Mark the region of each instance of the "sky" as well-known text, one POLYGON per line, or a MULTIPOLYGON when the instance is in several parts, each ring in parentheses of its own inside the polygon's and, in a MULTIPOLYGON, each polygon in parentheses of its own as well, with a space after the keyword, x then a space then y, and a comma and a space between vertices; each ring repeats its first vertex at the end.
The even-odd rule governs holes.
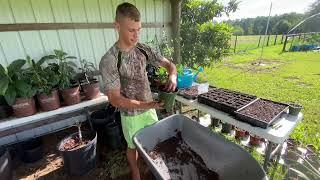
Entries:
MULTIPOLYGON (((303 13, 308 10, 310 5, 317 0, 238 0, 240 1, 239 8, 236 12, 231 14, 229 18, 232 19, 232 20, 237 19, 253 17, 262 16, 268 16, 271 2, 272 2, 272 8, 271 15, 276 15, 293 12, 302 13, 303 13)), ((228 0, 218 0, 219 3, 226 4, 230 1, 228 0)), ((223 17, 215 20, 219 21, 229 19, 225 16, 223 17)))

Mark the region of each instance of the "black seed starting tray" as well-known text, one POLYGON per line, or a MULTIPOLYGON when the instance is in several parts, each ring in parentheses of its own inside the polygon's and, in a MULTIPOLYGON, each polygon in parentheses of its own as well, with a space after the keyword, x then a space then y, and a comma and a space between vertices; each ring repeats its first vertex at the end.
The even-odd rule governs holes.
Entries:
POLYGON ((235 112, 238 119, 246 122, 254 126, 257 126, 263 128, 267 128, 284 113, 285 113, 289 106, 285 104, 264 99, 257 99, 257 100, 244 107, 240 109, 235 112))
POLYGON ((181 89, 179 90, 178 94, 188 99, 196 99, 198 95, 198 86, 193 86, 189 88, 181 89))
POLYGON ((255 96, 246 94, 239 92, 234 91, 221 88, 211 88, 208 93, 205 93, 198 96, 198 102, 205 104, 214 108, 225 112, 234 115, 235 111, 243 107, 258 98, 255 96))

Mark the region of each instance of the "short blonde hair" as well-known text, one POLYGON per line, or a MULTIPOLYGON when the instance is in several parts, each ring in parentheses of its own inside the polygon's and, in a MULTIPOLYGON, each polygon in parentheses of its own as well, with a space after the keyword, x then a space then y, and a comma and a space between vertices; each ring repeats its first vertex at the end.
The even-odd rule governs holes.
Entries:
POLYGON ((126 2, 117 6, 116 13, 116 15, 115 20, 119 22, 122 18, 126 17, 137 22, 138 21, 140 21, 140 13, 138 9, 132 4, 126 2))

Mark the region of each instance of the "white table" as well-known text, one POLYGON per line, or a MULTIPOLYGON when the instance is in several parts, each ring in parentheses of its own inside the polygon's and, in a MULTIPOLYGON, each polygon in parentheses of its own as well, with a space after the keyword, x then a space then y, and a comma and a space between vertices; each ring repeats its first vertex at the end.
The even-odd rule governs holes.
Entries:
POLYGON ((226 113, 209 106, 200 103, 196 100, 190 100, 185 98, 181 96, 177 96, 175 101, 185 104, 201 111, 209 114, 213 117, 221 120, 227 123, 256 135, 269 141, 266 149, 265 156, 264 169, 267 169, 267 164, 271 157, 271 153, 274 154, 273 155, 277 152, 271 152, 272 148, 273 144, 277 144, 281 145, 275 150, 278 150, 289 136, 297 125, 303 118, 303 114, 299 113, 297 116, 293 116, 285 114, 273 123, 273 125, 265 129, 259 127, 255 127, 245 122, 240 121, 236 119, 230 115, 226 113))
POLYGON ((10 144, 10 143, 22 141, 31 137, 34 137, 42 135, 72 126, 75 122, 81 122, 86 121, 87 117, 83 110, 90 107, 102 105, 108 102, 108 98, 103 94, 97 98, 90 100, 83 101, 75 105, 65 106, 58 109, 46 112, 39 112, 34 115, 26 117, 18 118, 13 117, 1 120, 0 123, 0 145, 10 144), (32 124, 37 124, 34 128, 32 124), (49 120, 47 119, 51 119, 50 122, 45 122, 49 120))

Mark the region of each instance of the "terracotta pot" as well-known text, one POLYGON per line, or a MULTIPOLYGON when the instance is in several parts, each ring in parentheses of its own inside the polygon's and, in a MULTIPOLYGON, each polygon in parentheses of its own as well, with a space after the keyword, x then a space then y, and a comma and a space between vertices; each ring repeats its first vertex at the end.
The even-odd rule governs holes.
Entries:
POLYGON ((76 104, 81 102, 80 93, 80 87, 78 84, 77 86, 62 90, 61 91, 62 96, 64 101, 66 105, 71 105, 76 104))
POLYGON ((94 81, 89 84, 86 84, 82 85, 83 90, 85 94, 87 100, 95 99, 95 98, 99 97, 100 94, 99 83, 98 81, 94 81))
POLYGON ((246 131, 243 130, 238 128, 235 128, 235 138, 238 139, 242 138, 246 136, 246 132, 245 134, 246 131))
POLYGON ((255 135, 252 135, 251 133, 250 138, 250 144, 254 146, 258 146, 260 143, 260 137, 259 137, 255 135))
POLYGON ((34 99, 33 97, 31 98, 16 98, 15 104, 12 106, 14 115, 17 117, 24 117, 32 115, 36 113, 37 112, 34 99))
POLYGON ((60 108, 60 101, 59 97, 58 92, 57 90, 52 90, 51 94, 49 95, 44 94, 46 93, 39 94, 37 95, 38 101, 43 112, 44 111, 49 111, 54 110, 60 108))

